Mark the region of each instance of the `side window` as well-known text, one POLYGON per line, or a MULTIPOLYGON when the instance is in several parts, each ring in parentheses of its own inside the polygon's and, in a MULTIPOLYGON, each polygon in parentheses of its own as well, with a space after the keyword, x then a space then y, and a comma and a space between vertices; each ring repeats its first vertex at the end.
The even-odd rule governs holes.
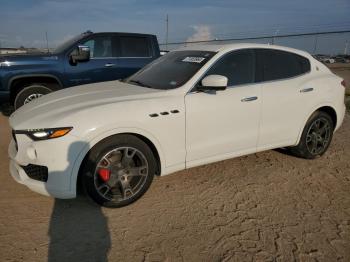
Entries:
POLYGON ((302 74, 309 72, 311 70, 310 61, 308 59, 298 55, 295 55, 295 59, 296 58, 298 63, 300 67, 300 70, 302 74))
POLYGON ((254 51, 247 49, 242 49, 244 50, 239 50, 225 55, 216 62, 209 70, 206 75, 210 75, 214 74, 226 76, 228 79, 228 86, 233 86, 252 83, 255 81, 255 60, 254 51))
POLYGON ((120 48, 121 48, 120 52, 120 56, 123 57, 150 57, 151 55, 150 49, 151 51, 149 39, 145 37, 135 37, 121 36, 120 39, 120 48))
POLYGON ((109 57, 113 57, 112 46, 112 41, 111 37, 104 37, 100 36, 102 37, 96 37, 87 41, 83 45, 89 46, 90 48, 90 52, 91 58, 98 58, 109 57))
POLYGON ((259 68, 261 74, 260 79, 262 81, 268 81, 275 80, 284 79, 297 76, 305 73, 310 71, 310 64, 309 60, 301 56, 291 53, 284 51, 278 50, 262 49, 258 49, 257 51, 259 63, 259 68))

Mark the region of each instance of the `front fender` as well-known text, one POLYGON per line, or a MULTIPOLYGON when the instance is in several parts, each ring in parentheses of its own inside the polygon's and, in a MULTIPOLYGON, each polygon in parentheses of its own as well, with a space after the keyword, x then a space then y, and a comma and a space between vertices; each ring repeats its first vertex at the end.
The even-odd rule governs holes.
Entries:
POLYGON ((98 143, 104 139, 111 136, 119 134, 128 133, 140 135, 145 137, 152 142, 156 149, 158 153, 160 159, 161 171, 166 166, 164 154, 161 146, 158 140, 149 132, 145 130, 140 128, 130 127, 121 127, 107 130, 94 136, 90 136, 90 138, 83 142, 86 142, 86 145, 81 151, 75 160, 71 175, 70 182, 70 188, 72 191, 76 187, 77 183, 78 174, 82 163, 85 157, 90 150, 98 143))
POLYGON ((17 80, 23 79, 34 78, 51 78, 51 79, 56 81, 61 87, 63 86, 61 81, 59 77, 54 74, 19 74, 15 76, 13 76, 8 80, 7 89, 10 90, 10 88, 13 82, 17 80))

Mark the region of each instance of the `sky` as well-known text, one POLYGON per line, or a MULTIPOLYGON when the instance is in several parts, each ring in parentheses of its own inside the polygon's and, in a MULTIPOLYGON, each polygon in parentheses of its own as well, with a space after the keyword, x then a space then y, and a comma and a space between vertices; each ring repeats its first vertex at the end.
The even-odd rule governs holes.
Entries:
MULTIPOLYGON (((72 37, 87 30, 95 32, 108 31, 151 33, 156 34, 160 43, 165 43, 166 24, 165 19, 167 13, 169 17, 169 42, 189 41, 257 36, 266 35, 343 30, 350 30, 350 0, 221 0, 217 1, 203 0, 164 0, 160 1, 156 0, 69 0, 13 0, 9 1, 1 0, 0 5, 0 43, 2 47, 46 47, 45 31, 48 35, 49 44, 51 48, 72 37)), ((340 47, 340 41, 348 41, 343 39, 337 40, 340 47)), ((346 37, 350 42, 350 34, 346 37)))

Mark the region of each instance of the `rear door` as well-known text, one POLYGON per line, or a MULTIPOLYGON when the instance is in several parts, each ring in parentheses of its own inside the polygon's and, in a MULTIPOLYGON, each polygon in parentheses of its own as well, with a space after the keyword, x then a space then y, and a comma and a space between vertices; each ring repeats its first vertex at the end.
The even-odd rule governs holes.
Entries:
POLYGON ((314 92, 313 87, 308 84, 311 77, 308 73, 310 70, 310 63, 308 59, 302 56, 292 53, 284 51, 271 49, 256 49, 257 59, 257 79, 261 86, 262 98, 262 105, 260 129, 259 135, 258 150, 290 145, 294 144, 297 140, 307 109, 314 92))
POLYGON ((147 36, 137 35, 122 35, 122 34, 115 37, 116 44, 117 48, 117 56, 118 56, 116 64, 117 69, 119 78, 124 78, 129 76, 136 72, 143 67, 149 63, 154 60, 155 55, 155 51, 153 46, 151 37, 147 36))

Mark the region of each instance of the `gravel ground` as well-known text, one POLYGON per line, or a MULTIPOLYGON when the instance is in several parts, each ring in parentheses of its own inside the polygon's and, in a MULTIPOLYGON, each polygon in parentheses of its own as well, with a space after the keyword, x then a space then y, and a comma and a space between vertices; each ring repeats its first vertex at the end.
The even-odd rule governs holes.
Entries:
POLYGON ((191 169, 164 177, 155 179, 149 191, 138 201, 132 205, 121 209, 112 209, 100 208, 82 196, 72 200, 57 200, 39 195, 14 182, 8 172, 7 147, 11 136, 6 117, 0 114, 0 261, 182 261, 350 261, 350 115, 346 115, 344 124, 336 134, 328 152, 321 158, 314 160, 305 160, 296 158, 279 151, 268 151, 191 169))

